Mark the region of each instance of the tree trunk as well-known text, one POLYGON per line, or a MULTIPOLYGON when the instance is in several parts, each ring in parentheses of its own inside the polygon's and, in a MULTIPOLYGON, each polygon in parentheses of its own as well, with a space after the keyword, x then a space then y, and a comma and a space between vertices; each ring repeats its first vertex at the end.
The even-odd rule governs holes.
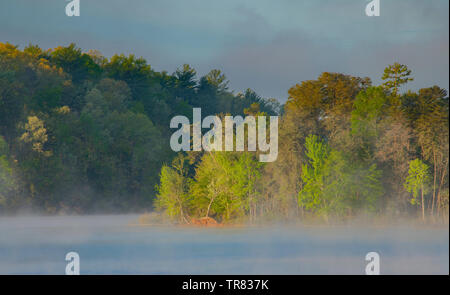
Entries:
POLYGON ((425 220, 425 210, 424 195, 423 185, 422 183, 421 191, 422 207, 422 218, 424 222, 425 220))
POLYGON ((435 198, 436 194, 436 186, 437 168, 436 157, 436 153, 434 149, 433 150, 433 157, 434 171, 433 188, 433 194, 431 208, 431 216, 434 216, 435 198))
POLYGON ((206 216, 208 218, 209 216, 210 208, 216 196, 213 196, 213 199, 212 197, 208 205, 206 216))
POLYGON ((213 199, 211 199, 208 205, 207 212, 206 211, 206 216, 204 217, 208 218, 209 216, 210 207, 212 203, 213 199))
POLYGON ((437 209, 438 217, 440 214, 441 196, 440 197, 442 187, 445 179, 445 174, 446 176, 448 162, 449 158, 448 157, 444 165, 443 166, 442 171, 441 180, 439 184, 437 199, 437 209))

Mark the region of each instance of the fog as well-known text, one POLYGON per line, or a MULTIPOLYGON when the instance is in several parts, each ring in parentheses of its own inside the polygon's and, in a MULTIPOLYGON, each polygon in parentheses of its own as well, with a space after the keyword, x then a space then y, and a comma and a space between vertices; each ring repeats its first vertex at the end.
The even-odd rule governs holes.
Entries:
POLYGON ((385 226, 381 227, 365 226, 267 226, 232 228, 199 228, 168 226, 135 226, 139 215, 97 215, 93 216, 65 216, 43 217, 37 216, 0 218, 0 274, 64 274, 66 265, 65 254, 73 250, 80 255, 80 274, 364 274, 366 264, 365 255, 373 251, 379 253, 381 274, 449 274, 449 237, 448 226, 437 227, 385 226))

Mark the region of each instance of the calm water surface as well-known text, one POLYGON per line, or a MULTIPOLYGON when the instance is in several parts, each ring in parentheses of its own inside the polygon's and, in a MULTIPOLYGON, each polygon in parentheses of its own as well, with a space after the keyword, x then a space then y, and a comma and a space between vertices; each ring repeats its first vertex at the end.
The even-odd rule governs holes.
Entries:
POLYGON ((433 229, 398 227, 388 228, 320 227, 215 228, 137 227, 128 225, 138 220, 136 215, 120 216, 56 217, 0 217, 0 274, 64 274, 66 265, 65 256, 70 250, 79 253, 81 274, 363 274, 366 265, 365 256, 368 252, 375 251, 381 255, 381 274, 449 274, 449 228, 433 229))

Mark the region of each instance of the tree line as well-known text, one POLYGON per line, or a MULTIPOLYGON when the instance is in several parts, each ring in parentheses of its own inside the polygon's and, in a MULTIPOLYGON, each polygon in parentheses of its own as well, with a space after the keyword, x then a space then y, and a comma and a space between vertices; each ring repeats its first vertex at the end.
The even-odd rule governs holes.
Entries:
POLYGON ((0 212, 16 212, 24 208, 51 214, 63 213, 124 212, 152 208, 156 185, 159 181, 159 173, 163 163, 170 162, 175 155, 170 149, 169 142, 171 131, 169 127, 170 119, 177 114, 192 117, 192 107, 200 107, 205 115, 218 113, 223 110, 235 114, 241 114, 243 109, 256 102, 271 114, 279 106, 275 100, 265 100, 250 89, 236 95, 228 89, 228 80, 220 70, 213 70, 199 79, 195 70, 187 64, 172 73, 154 71, 146 61, 133 55, 115 55, 108 59, 96 51, 85 52, 73 45, 44 50, 35 45, 29 45, 22 50, 8 43, 0 43, 0 212))
MULTIPOLYGON (((449 195, 448 182, 448 145, 449 141, 448 116, 448 97, 445 91, 437 86, 400 93, 400 87, 413 79, 410 70, 404 65, 395 63, 386 68, 382 76, 383 85, 373 85, 369 78, 355 77, 339 73, 323 73, 315 80, 304 81, 289 89, 289 99, 283 107, 279 135, 279 150, 277 162, 269 163, 259 163, 255 152, 211 152, 178 154, 171 165, 164 165, 161 172, 156 203, 157 208, 177 222, 189 223, 191 219, 212 217, 223 222, 270 220, 305 220, 318 217, 325 220, 344 220, 359 216, 417 217, 424 220, 447 220, 449 195)), ((244 110, 245 114, 260 115, 264 113, 254 104, 244 110)))
POLYGON ((263 98, 249 88, 243 93, 235 93, 229 89, 227 77, 219 70, 213 70, 200 78, 190 65, 184 65, 171 74, 153 70, 145 59, 119 54, 106 58, 97 51, 84 52, 74 44, 47 50, 31 44, 22 50, 8 43, 0 43, 0 213, 13 213, 25 208, 51 214, 159 210, 177 222, 188 223, 194 218, 211 217, 221 222, 304 219, 309 217, 332 218, 349 218, 362 214, 448 218, 448 97, 446 91, 436 86, 401 93, 401 87, 414 78, 407 66, 396 63, 387 67, 382 76, 383 85, 373 85, 369 78, 324 72, 317 79, 304 81, 290 88, 288 101, 282 106, 274 99, 263 98), (178 114, 191 118, 193 107, 200 107, 203 115, 280 115, 278 159, 272 163, 259 163, 257 152, 173 152, 170 148, 170 119, 178 114))

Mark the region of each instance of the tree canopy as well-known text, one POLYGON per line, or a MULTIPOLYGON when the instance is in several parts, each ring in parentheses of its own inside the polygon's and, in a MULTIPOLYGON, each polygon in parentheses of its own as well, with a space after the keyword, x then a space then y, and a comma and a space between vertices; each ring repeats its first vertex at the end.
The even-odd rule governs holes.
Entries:
POLYGON ((289 97, 284 106, 275 98, 263 98, 250 88, 234 94, 226 75, 217 68, 200 77, 193 67, 185 63, 172 73, 155 71, 144 58, 131 55, 117 54, 108 59, 95 49, 85 52, 74 44, 46 50, 31 44, 22 50, 8 43, 0 43, 0 213, 8 214, 27 208, 49 214, 70 213, 160 211, 176 222, 188 223, 197 218, 210 217, 222 222, 302 219, 311 217, 344 219, 364 214, 389 214, 395 216, 448 217, 449 184, 448 180, 449 118, 448 97, 445 90, 435 85, 415 91, 401 91, 412 78, 412 71, 399 63, 387 66, 382 76, 383 85, 372 85, 370 78, 325 72, 315 79, 299 82, 288 90, 289 97), (280 115, 278 160, 271 163, 259 163, 257 153, 246 150, 242 152, 172 152, 169 144, 171 133, 169 121, 176 115, 184 115, 191 119, 194 107, 202 108, 202 116, 217 115, 222 119, 226 115, 280 115))

